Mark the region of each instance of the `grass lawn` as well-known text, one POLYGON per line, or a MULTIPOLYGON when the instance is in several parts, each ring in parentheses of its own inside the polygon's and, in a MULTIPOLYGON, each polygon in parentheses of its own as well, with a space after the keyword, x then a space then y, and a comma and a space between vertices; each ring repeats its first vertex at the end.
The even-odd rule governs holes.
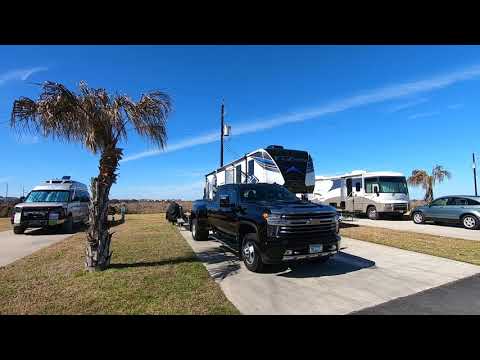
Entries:
POLYGON ((11 222, 10 224, 10 219, 9 217, 7 218, 0 218, 0 231, 4 231, 12 229, 11 222))
POLYGON ((480 265, 480 241, 467 240, 410 232, 387 229, 367 226, 353 226, 344 224, 340 231, 341 236, 381 244, 398 248, 427 254, 480 265))
POLYGON ((111 229, 115 232, 112 243, 113 254, 111 268, 102 272, 89 273, 84 270, 84 234, 80 233, 0 269, 0 314, 239 314, 238 310, 228 301, 219 287, 209 276, 207 271, 186 242, 174 227, 166 222, 164 214, 149 214, 147 215, 127 215, 125 223, 111 229))

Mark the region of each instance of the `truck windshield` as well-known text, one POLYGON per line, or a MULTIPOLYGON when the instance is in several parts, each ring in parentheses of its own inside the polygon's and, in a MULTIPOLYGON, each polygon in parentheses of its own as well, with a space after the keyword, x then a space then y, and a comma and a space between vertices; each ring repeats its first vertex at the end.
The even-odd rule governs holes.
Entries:
POLYGON ((408 193, 408 189, 405 177, 379 177, 379 192, 382 193, 402 193, 406 194, 408 193))
POLYGON ((243 202, 259 202, 263 201, 272 202, 277 201, 296 202, 300 201, 296 196, 285 188, 280 186, 260 186, 256 186, 248 187, 249 186, 242 187, 240 191, 240 200, 243 202))
POLYGON ((70 193, 69 191, 55 190, 36 190, 31 192, 28 196, 25 201, 26 203, 39 202, 68 202, 70 193))

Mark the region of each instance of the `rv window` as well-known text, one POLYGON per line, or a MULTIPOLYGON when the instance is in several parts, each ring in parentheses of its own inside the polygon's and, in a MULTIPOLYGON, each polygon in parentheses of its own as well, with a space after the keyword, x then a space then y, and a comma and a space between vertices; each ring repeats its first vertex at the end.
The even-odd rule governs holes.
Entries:
POLYGON ((254 175, 254 160, 249 160, 248 163, 248 176, 250 176, 254 175))
POLYGON ((368 177, 370 178, 365 178, 365 192, 368 193, 373 193, 373 190, 372 185, 378 183, 378 178, 374 177, 368 177))
POLYGON ((355 187, 356 192, 360 192, 361 188, 361 184, 360 182, 356 182, 355 187))
POLYGON ((352 179, 350 178, 346 180, 347 192, 347 196, 352 196, 352 179))
POLYGON ((236 183, 238 184, 242 182, 242 174, 241 165, 237 165, 239 166, 236 166, 236 183))

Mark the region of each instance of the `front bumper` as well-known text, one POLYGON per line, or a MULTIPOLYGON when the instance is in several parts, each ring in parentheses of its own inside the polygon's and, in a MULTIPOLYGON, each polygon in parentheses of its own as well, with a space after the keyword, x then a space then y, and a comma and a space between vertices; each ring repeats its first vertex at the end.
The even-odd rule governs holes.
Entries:
POLYGON ((408 210, 408 204, 404 203, 394 203, 390 204, 379 204, 377 207, 377 212, 388 213, 393 214, 406 213, 408 210))
POLYGON ((13 223, 14 227, 26 227, 24 228, 40 227, 55 226, 63 224, 65 221, 65 219, 58 219, 56 220, 28 220, 22 221, 19 223, 13 223))
POLYGON ((274 264, 291 261, 329 256, 333 255, 339 252, 341 248, 341 239, 339 235, 334 235, 333 237, 329 237, 314 239, 310 239, 306 241, 302 239, 290 239, 286 240, 268 239, 263 244, 261 251, 262 257, 262 261, 267 264, 274 264), (309 246, 315 244, 322 244, 322 251, 317 253, 309 253, 309 246), (288 255, 285 254, 288 249, 292 253, 288 255))

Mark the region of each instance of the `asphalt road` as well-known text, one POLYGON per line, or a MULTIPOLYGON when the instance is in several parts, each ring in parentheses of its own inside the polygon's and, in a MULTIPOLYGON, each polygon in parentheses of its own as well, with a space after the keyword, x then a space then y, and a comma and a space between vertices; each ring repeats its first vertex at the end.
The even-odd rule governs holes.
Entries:
POLYGON ((71 234, 63 234, 57 230, 29 229, 23 234, 14 234, 12 230, 4 231, 0 232, 0 267, 8 264, 16 260, 26 256, 42 248, 62 240, 73 235, 71 234))
POLYGON ((385 228, 394 230, 405 231, 429 234, 433 235, 464 239, 471 240, 480 241, 480 230, 470 230, 454 225, 449 226, 447 225, 440 225, 425 223, 427 224, 416 224, 412 221, 388 219, 390 220, 372 220, 364 218, 356 218, 352 221, 343 221, 346 223, 385 228))
MULTIPOLYGON (((217 281, 228 298, 243 314, 347 314, 380 305, 396 299, 403 298, 480 273, 480 267, 469 264, 366 242, 344 238, 342 243, 347 248, 323 265, 308 263, 289 266, 274 266, 266 273, 258 274, 248 271, 235 255, 216 241, 195 242, 189 232, 182 229, 181 233, 204 264, 213 278, 217 281)), ((466 313, 479 312, 478 303, 469 302, 473 308, 463 308, 466 313)), ((442 298, 433 295, 429 303, 442 302, 442 298)), ((455 308, 438 308, 442 311, 453 312, 455 308)), ((428 313, 428 308, 419 308, 420 313, 428 313)), ((401 313, 403 308, 392 309, 401 313)), ((450 294, 455 298, 455 291, 450 294)))
POLYGON ((398 314, 417 315, 425 314, 436 315, 454 314, 455 315, 480 315, 480 275, 473 276, 431 289, 409 296, 393 300, 380 305, 365 309, 354 313, 360 315, 394 315, 398 314))

